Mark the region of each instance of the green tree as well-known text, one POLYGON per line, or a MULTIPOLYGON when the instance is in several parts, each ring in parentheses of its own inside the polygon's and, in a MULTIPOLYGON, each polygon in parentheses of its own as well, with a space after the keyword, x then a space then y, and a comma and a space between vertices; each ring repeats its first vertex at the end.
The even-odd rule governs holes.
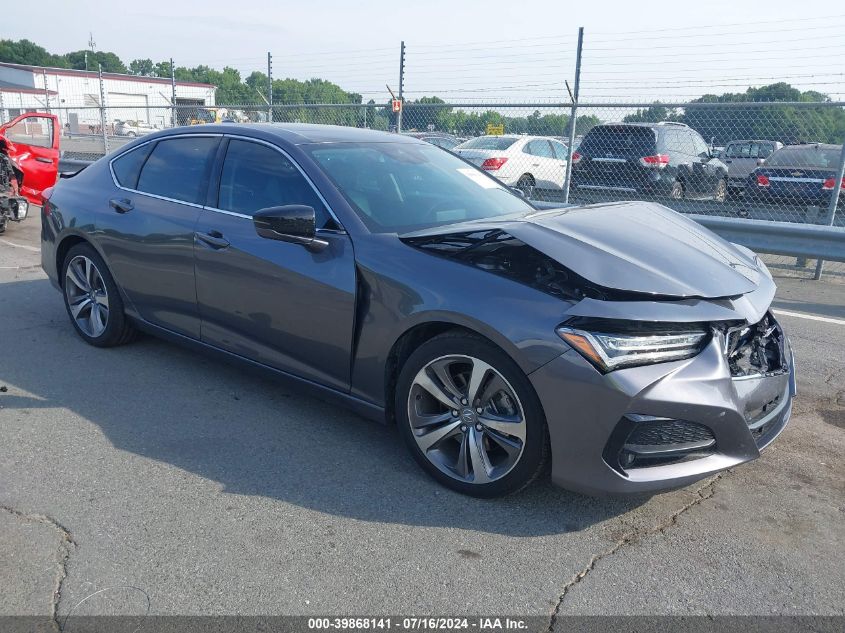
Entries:
POLYGON ((681 120, 701 133, 707 140, 713 139, 717 145, 724 145, 734 139, 771 139, 786 143, 815 142, 842 143, 845 136, 845 112, 842 108, 826 106, 777 105, 786 102, 822 104, 831 101, 828 96, 816 91, 802 91, 786 83, 781 82, 757 88, 751 88, 741 93, 709 94, 695 100, 687 106, 681 120), (738 104, 722 107, 702 104, 723 104, 738 104), (748 103, 764 105, 740 105, 748 103))
POLYGON ((18 40, 0 39, 0 62, 21 64, 39 66, 44 66, 65 68, 68 67, 67 61, 61 56, 51 54, 45 49, 29 40, 25 39, 18 40))
POLYGON ((136 59, 129 63, 129 72, 134 75, 145 76, 155 76, 155 66, 151 59, 136 59))
POLYGON ((635 113, 627 115, 622 120, 629 123, 644 122, 676 121, 680 120, 680 116, 675 108, 667 108, 658 101, 647 108, 637 109, 635 113))
POLYGON ((104 72, 121 73, 127 73, 128 69, 115 53, 103 51, 90 51, 85 49, 68 53, 63 56, 67 63, 67 67, 74 69, 82 70, 86 70, 86 54, 87 56, 87 70, 97 70, 100 63, 104 72))

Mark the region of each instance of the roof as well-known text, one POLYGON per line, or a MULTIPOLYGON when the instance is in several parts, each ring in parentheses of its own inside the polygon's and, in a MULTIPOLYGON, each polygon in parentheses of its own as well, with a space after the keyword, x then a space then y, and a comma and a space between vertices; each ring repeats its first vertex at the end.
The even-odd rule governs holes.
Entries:
MULTIPOLYGON (((38 94, 43 95, 45 94, 45 90, 32 87, 0 79, 0 92, 22 93, 29 94, 38 94)), ((58 93, 48 89, 47 93, 51 95, 57 95, 58 93)))
MULTIPOLYGON (((250 136, 259 136, 254 133, 259 131, 262 136, 275 136, 291 144, 370 142, 425 144, 423 141, 404 135, 373 130, 332 125, 293 123, 223 123, 171 128, 159 134, 155 137, 173 134, 198 133, 232 134, 243 133, 250 136)), ((150 139, 152 135, 145 135, 143 139, 150 139)))
MULTIPOLYGON (((46 67, 0 62, 0 67, 5 67, 28 71, 39 74, 44 73, 52 75, 77 77, 84 78, 98 78, 99 73, 95 71, 90 71, 52 67, 46 67)), ((119 73, 108 73, 104 72, 102 75, 104 79, 139 82, 146 83, 159 83, 171 85, 171 78, 141 76, 119 73)), ((176 84, 180 86, 186 86, 212 88, 217 87, 212 84, 196 82, 189 82, 176 80, 176 84)), ((43 89, 39 92, 43 93, 43 89)))
POLYGON ((812 149, 835 150, 842 150, 842 145, 831 144, 823 143, 803 143, 799 144, 787 145, 780 149, 782 150, 787 149, 812 149))

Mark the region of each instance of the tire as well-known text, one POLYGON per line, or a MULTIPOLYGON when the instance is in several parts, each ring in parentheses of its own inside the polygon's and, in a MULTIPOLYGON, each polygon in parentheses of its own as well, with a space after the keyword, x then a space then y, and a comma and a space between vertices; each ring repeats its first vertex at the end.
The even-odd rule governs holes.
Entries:
POLYGON ((135 338, 136 331, 125 315, 123 303, 118 289, 104 261, 90 244, 82 243, 72 247, 67 254, 62 265, 62 287, 65 306, 72 324, 77 333, 85 342, 97 347, 111 347, 124 344, 135 338))
POLYGON ((685 194, 685 188, 683 182, 677 179, 673 184, 673 185, 670 191, 669 196, 671 199, 680 200, 684 198, 685 194))
POLYGON ((520 190, 524 193, 525 197, 530 199, 533 195, 536 184, 534 179, 531 174, 523 174, 519 179, 516 184, 516 188, 520 190))
POLYGON ((511 494, 524 488, 537 478, 548 460, 549 448, 548 432, 542 406, 528 378, 510 357, 485 339, 456 329, 433 338, 416 349, 404 364, 400 372, 395 395, 396 420, 401 433, 413 457, 424 470, 445 487, 470 496, 489 498, 511 494), (460 399, 474 384, 477 397, 472 402, 460 399))
POLYGON ((717 184, 716 189, 714 193, 714 201, 719 203, 723 203, 727 200, 728 196, 728 190, 727 183, 725 179, 721 179, 717 184))
POLYGON ((132 131, 130 131, 126 133, 126 136, 132 138, 136 137, 136 133, 132 131))

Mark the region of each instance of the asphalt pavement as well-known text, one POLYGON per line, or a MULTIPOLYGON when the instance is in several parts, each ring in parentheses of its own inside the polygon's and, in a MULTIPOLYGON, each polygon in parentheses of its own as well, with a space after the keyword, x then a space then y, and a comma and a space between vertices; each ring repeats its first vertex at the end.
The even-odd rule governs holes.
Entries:
POLYGON ((600 500, 574 495, 541 481, 523 493, 500 500, 476 500, 448 492, 428 478, 409 458, 395 429, 364 420, 347 411, 300 394, 277 381, 149 337, 124 347, 105 350, 87 346, 74 334, 59 296, 40 269, 38 215, 0 235, 0 554, 0 615, 44 615, 60 621, 67 615, 278 614, 534 614, 561 631, 559 615, 619 613, 678 614, 845 614, 845 465, 845 283, 783 276, 775 307, 792 340, 797 363, 799 392, 792 421, 778 441, 757 460, 684 489, 647 498, 600 500))

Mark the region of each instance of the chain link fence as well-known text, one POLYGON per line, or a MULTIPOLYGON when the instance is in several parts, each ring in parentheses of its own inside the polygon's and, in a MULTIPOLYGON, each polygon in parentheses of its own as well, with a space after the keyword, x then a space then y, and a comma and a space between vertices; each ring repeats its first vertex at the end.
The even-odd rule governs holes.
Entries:
MULTIPOLYGON (((68 71, 65 75, 43 76, 44 90, 19 97, 20 104, 0 103, 0 118, 7 120, 24 111, 48 111, 58 116, 62 132, 61 148, 64 159, 94 160, 143 135, 173 126, 225 122, 249 124, 297 122, 351 126, 411 135, 454 152, 534 201, 585 204, 633 200, 654 200, 683 213, 845 227, 843 170, 845 131, 845 102, 799 102, 577 103, 454 102, 405 102, 397 113, 387 92, 382 101, 365 103, 247 103, 215 106, 216 86, 161 78, 68 71)), ((816 262, 771 255, 768 261, 793 275, 813 275, 816 262)), ((829 263, 826 271, 845 278, 845 264, 829 263)))

